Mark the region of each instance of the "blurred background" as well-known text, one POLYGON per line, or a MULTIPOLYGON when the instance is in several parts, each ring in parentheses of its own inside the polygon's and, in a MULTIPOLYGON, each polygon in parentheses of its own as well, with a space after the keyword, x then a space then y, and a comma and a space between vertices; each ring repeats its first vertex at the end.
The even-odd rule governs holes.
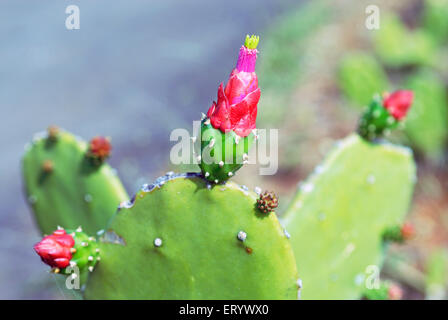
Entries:
POLYGON ((448 0, 347 1, 249 0, 209 1, 152 0, 86 1, 5 1, 0 2, 0 36, 2 40, 0 55, 0 117, 4 123, 0 128, 0 144, 3 150, 0 165, 1 188, 0 197, 3 207, 0 213, 0 299, 64 299, 68 298, 31 248, 40 238, 23 194, 20 161, 26 143, 37 133, 53 123, 87 139, 96 135, 111 136, 114 149, 109 163, 116 168, 129 193, 134 194, 143 183, 150 182, 169 170, 181 170, 169 165, 170 133, 175 128, 192 129, 192 121, 200 118, 214 100, 219 83, 226 80, 236 61, 238 50, 246 34, 260 34, 258 73, 262 93, 257 126, 261 128, 279 128, 279 170, 275 176, 259 176, 256 165, 245 166, 234 179, 252 188, 258 186, 276 191, 280 196, 280 214, 294 194, 298 182, 305 179, 336 141, 354 131, 359 115, 374 93, 403 88, 415 90, 415 102, 404 129, 390 137, 392 141, 410 146, 414 151, 418 167, 418 182, 408 219, 416 227, 416 237, 405 245, 393 246, 387 255, 383 276, 403 287, 405 299, 446 298, 448 254, 448 172, 446 163, 448 130, 448 0), (80 30, 70 30, 65 28, 65 8, 72 3, 80 7, 80 30), (368 30, 365 25, 367 5, 376 4, 380 10, 380 30, 368 30))

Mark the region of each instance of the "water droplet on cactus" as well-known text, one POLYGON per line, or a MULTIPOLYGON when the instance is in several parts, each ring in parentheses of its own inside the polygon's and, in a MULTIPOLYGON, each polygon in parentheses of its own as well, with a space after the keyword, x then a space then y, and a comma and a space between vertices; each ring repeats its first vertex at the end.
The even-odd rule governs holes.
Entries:
POLYGON ((258 196, 261 194, 262 190, 260 187, 256 187, 255 186, 254 191, 258 196))
POLYGON ((290 240, 290 235, 286 229, 283 229, 284 234, 288 240, 289 238, 290 240))
POLYGON ((320 221, 324 221, 326 218, 326 214, 322 212, 320 214, 319 212, 318 218, 320 221))
POLYGON ((165 175, 169 177, 173 176, 174 174, 174 172, 172 171, 170 171, 165 174, 165 175))
POLYGON ((316 170, 314 170, 316 174, 320 174, 324 172, 325 170, 323 166, 322 165, 318 165, 315 169, 316 170))
POLYGON ((102 242, 108 243, 112 243, 122 245, 126 245, 124 239, 122 238, 118 235, 112 230, 107 230, 109 231, 105 232, 102 238, 102 242))
POLYGON ((149 192, 153 190, 154 189, 154 185, 150 184, 144 184, 141 189, 144 192, 149 192))
POLYGON ((86 194, 84 197, 85 202, 90 203, 92 200, 92 196, 90 194, 86 194))
POLYGON ((241 185, 240 188, 244 191, 248 191, 249 190, 247 186, 243 185, 241 185))
POLYGON ((154 245, 155 247, 159 247, 162 246, 162 239, 160 238, 156 238, 154 241, 154 245))
POLYGON ((300 209, 301 208, 303 204, 302 201, 297 201, 294 206, 296 209, 300 209))
POLYGON ((375 176, 373 174, 369 174, 367 178, 367 182, 370 184, 374 184, 376 180, 375 176))
POLYGON ((313 191, 314 187, 315 186, 311 183, 306 183, 301 185, 301 190, 305 193, 309 193, 313 191))
POLYGON ((355 276, 354 281, 355 285, 359 286, 360 285, 364 282, 365 276, 364 274, 360 273, 355 276))
POLYGON ((124 201, 120 203, 119 208, 119 209, 126 208, 132 208, 132 207, 134 203, 132 200, 130 201, 124 201))
POLYGON ((243 241, 245 241, 247 237, 247 236, 246 232, 242 231, 239 231, 237 235, 238 240, 243 241))

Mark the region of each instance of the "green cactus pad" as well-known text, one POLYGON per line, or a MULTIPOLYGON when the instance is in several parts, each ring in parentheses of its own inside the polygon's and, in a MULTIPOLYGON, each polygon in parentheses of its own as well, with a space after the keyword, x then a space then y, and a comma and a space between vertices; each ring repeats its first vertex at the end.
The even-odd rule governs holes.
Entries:
POLYGON ((317 167, 315 172, 301 187, 285 214, 285 225, 291 236, 299 274, 304 281, 302 299, 358 299, 364 287, 367 266, 372 265, 381 267, 383 249, 382 234, 384 229, 389 226, 401 223, 407 211, 412 194, 416 175, 412 154, 409 149, 389 144, 371 144, 354 133, 340 142, 321 165, 317 167))
POLYGON ((425 0, 424 3, 423 21, 424 29, 428 31, 437 41, 442 42, 446 42, 448 38, 448 1, 444 0, 425 0))
POLYGON ((238 136, 234 131, 224 133, 219 130, 214 128, 210 123, 209 119, 203 119, 201 125, 201 156, 199 164, 204 178, 212 182, 219 183, 227 180, 234 175, 236 171, 240 169, 244 163, 248 161, 248 151, 253 142, 255 137, 254 133, 251 133, 247 136, 243 138, 238 136))
POLYGON ((381 26, 379 30, 375 32, 374 41, 375 51, 387 66, 396 68, 411 65, 428 65, 434 62, 436 46, 433 38, 422 30, 418 29, 412 32, 408 30, 398 17, 394 15, 385 15, 381 20, 381 26))
POLYGON ((447 96, 443 80, 433 73, 429 71, 423 71, 416 74, 407 80, 406 87, 414 91, 414 95, 415 99, 412 107, 410 110, 405 123, 405 130, 412 143, 418 150, 422 151, 431 159, 439 159, 443 154, 448 137, 448 109, 447 96))
POLYGON ((125 201, 129 199, 119 179, 112 168, 105 163, 98 166, 89 161, 86 157, 87 144, 69 133, 60 131, 55 138, 51 138, 44 134, 36 136, 32 144, 28 146, 22 162, 24 180, 27 197, 35 215, 36 220, 43 234, 49 234, 59 226, 75 230, 80 225, 88 234, 93 234, 100 229, 104 228, 108 220, 115 212, 120 202, 125 201))
POLYGON ((297 273, 292 248, 274 213, 262 214, 256 209, 256 194, 231 182, 221 185, 210 184, 196 174, 189 174, 169 175, 159 178, 154 185, 146 185, 138 192, 133 200, 117 212, 99 242, 102 259, 90 276, 85 293, 86 299, 297 299, 297 273))
POLYGON ((339 74, 339 82, 341 89, 347 98, 353 102, 359 107, 368 105, 375 94, 382 94, 389 86, 389 82, 386 74, 382 67, 373 56, 366 53, 354 53, 345 57, 341 63, 339 74))

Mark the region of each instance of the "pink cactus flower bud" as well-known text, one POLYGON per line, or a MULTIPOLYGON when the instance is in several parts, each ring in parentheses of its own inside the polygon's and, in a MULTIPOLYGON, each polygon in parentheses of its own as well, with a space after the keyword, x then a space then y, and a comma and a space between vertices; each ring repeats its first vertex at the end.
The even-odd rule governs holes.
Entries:
POLYGON ((50 266, 54 268, 64 268, 68 266, 72 257, 72 253, 75 242, 72 236, 67 234, 65 230, 61 229, 53 232, 53 234, 44 237, 39 243, 35 244, 34 249, 41 258, 43 262, 50 266))
POLYGON ((409 90, 398 90, 386 96, 383 102, 383 106, 387 109, 394 118, 399 121, 403 119, 406 115, 413 101, 413 92, 409 90))
POLYGON ((257 48, 259 38, 255 36, 249 37, 247 35, 245 45, 241 47, 237 63, 235 68, 232 72, 225 88, 222 83, 218 90, 218 101, 213 103, 207 114, 213 127, 220 130, 225 133, 232 130, 241 137, 245 137, 251 133, 256 127, 257 105, 260 98, 260 90, 258 86, 258 80, 255 71, 255 67, 258 53, 257 48))

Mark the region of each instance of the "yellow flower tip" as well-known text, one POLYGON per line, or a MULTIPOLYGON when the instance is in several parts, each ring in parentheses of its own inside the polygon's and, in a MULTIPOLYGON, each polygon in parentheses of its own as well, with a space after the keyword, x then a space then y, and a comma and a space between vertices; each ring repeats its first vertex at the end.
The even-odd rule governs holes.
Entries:
POLYGON ((247 35, 245 41, 244 46, 249 49, 256 49, 258 45, 259 41, 259 36, 253 35, 251 36, 247 35))

